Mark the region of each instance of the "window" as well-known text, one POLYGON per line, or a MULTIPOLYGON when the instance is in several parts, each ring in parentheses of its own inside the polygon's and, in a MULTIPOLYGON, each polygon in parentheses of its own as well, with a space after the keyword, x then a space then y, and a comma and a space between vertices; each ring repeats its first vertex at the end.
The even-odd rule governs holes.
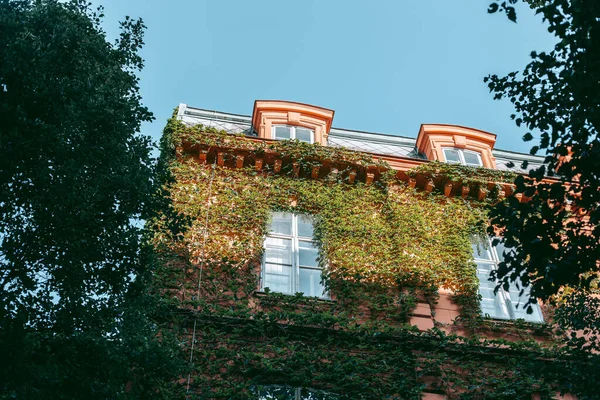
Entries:
POLYGON ((319 390, 303 388, 296 388, 285 386, 268 385, 256 390, 258 400, 337 400, 338 396, 325 392, 319 390))
POLYGON ((273 212, 272 221, 268 228, 268 232, 264 245, 265 250, 263 260, 262 277, 262 288, 281 293, 290 294, 301 292, 306 296, 329 297, 325 294, 321 281, 321 269, 318 264, 318 250, 313 240, 313 220, 310 216, 279 212, 273 212))
POLYGON ((531 322, 543 322, 543 318, 538 304, 532 305, 533 311, 532 315, 527 313, 527 308, 522 306, 527 303, 529 297, 529 288, 525 288, 524 292, 520 297, 521 285, 516 285, 517 282, 512 283, 508 291, 504 291, 501 287, 495 295, 494 290, 496 283, 489 280, 490 272, 497 268, 498 263, 504 259, 504 254, 505 250, 502 243, 493 246, 489 238, 475 240, 478 242, 472 244, 473 250, 474 260, 477 265, 477 273, 480 283, 479 292, 482 297, 481 302, 482 313, 493 318, 504 319, 517 319, 521 318, 531 322))
POLYGON ((473 151, 454 148, 443 148, 444 157, 447 163, 453 163, 476 167, 483 166, 481 157, 480 153, 473 151))
POLYGON ((273 133, 272 137, 279 140, 296 139, 302 142, 310 143, 314 143, 314 131, 309 129, 296 126, 282 125, 273 126, 273 133))

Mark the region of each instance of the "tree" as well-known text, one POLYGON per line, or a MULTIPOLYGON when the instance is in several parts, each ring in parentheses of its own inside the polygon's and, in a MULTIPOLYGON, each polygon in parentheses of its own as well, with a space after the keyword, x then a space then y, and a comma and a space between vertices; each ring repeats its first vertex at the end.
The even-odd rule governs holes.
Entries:
MULTIPOLYGON (((527 176, 517 178, 515 191, 531 199, 522 203, 514 196, 492 209, 492 223, 503 227, 502 235, 509 250, 498 271, 498 277, 503 284, 520 276, 525 285, 531 284, 534 297, 546 299, 566 285, 586 289, 593 287, 600 260, 600 140, 598 133, 600 126, 600 3, 593 0, 546 0, 526 2, 550 24, 548 30, 556 36, 557 44, 551 52, 531 53, 532 60, 521 73, 512 72, 503 78, 493 74, 485 79, 496 99, 509 98, 517 112, 512 116, 517 126, 524 126, 530 131, 522 137, 526 142, 534 139, 534 132, 540 132, 539 141, 531 150, 531 154, 545 151, 545 165, 531 170, 527 176), (543 179, 549 175, 553 180, 543 179)), ((490 7, 491 12, 511 7, 503 2, 490 7)))
POLYGON ((155 393, 162 379, 173 380, 169 352, 156 338, 156 331, 148 317, 154 306, 146 288, 152 256, 142 246, 142 231, 137 225, 147 214, 154 188, 150 138, 138 134, 142 122, 152 120, 153 116, 141 103, 136 72, 144 66, 138 52, 143 44, 144 22, 127 18, 121 24, 121 34, 114 44, 108 43, 100 25, 102 14, 81 0, 62 2, 55 0, 0 0, 0 45, 2 61, 0 65, 0 350, 0 397, 35 398, 114 398, 147 392, 146 398, 155 393))
MULTIPOLYGON (((589 355, 600 348, 600 299, 598 287, 600 264, 600 139, 598 134, 600 127, 600 2, 593 0, 524 0, 549 24, 548 31, 556 35, 557 43, 551 52, 531 53, 531 61, 521 73, 512 72, 503 78, 493 74, 484 79, 496 99, 509 98, 517 112, 511 116, 517 126, 525 126, 529 131, 522 137, 526 141, 534 140, 534 133, 539 132, 539 140, 531 149, 531 154, 545 153, 544 165, 517 179, 515 194, 521 194, 530 200, 522 203, 515 195, 493 207, 490 214, 492 224, 501 228, 501 234, 508 250, 496 274, 499 287, 519 278, 525 286, 531 285, 531 302, 536 302, 535 298, 557 301, 555 320, 561 327, 573 333, 568 335, 568 344, 575 352, 583 350, 589 355)), ((490 13, 504 11, 511 20, 516 22, 515 0, 503 1, 497 0, 487 9, 490 13)))

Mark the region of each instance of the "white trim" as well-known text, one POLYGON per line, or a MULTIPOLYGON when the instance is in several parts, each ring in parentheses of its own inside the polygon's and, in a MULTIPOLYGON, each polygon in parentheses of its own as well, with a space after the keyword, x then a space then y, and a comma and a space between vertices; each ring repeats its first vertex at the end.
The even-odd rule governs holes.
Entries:
POLYGON ((309 131, 310 133, 310 144, 314 144, 314 137, 315 135, 314 130, 300 126, 289 125, 283 124, 275 124, 277 125, 272 125, 271 132, 271 138, 277 140, 285 140, 296 139, 296 130, 297 128, 309 131), (277 138, 275 135, 275 129, 278 127, 285 127, 290 128, 290 139, 277 138))
POLYGON ((185 113, 185 111, 188 107, 187 104, 183 103, 180 103, 178 107, 177 115, 177 119, 181 120, 183 117, 185 113))
POLYGON ((452 150, 457 152, 459 157, 460 162, 457 162, 462 165, 474 166, 475 165, 467 164, 464 155, 466 153, 472 154, 476 155, 476 156, 478 160, 479 166, 483 167, 482 159, 481 157, 481 153, 471 150, 466 150, 457 148, 449 147, 443 147, 442 152, 444 156, 444 161, 448 163, 458 163, 456 162, 447 160, 446 151, 447 150, 452 150))

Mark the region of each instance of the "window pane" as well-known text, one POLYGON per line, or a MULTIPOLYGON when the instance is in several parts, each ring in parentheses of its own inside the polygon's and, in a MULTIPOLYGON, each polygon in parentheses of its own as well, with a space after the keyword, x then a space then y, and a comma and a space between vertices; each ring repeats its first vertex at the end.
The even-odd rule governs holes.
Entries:
POLYGON ((265 262, 269 263, 286 264, 291 266, 292 262, 292 258, 291 254, 292 250, 292 243, 291 239, 283 239, 279 238, 267 237, 265 241, 265 262))
POLYGON ((272 215, 272 220, 268 227, 269 232, 281 234, 286 235, 292 235, 292 213, 274 212, 272 215))
POLYGON ((536 304, 532 306, 533 310, 533 314, 527 314, 527 315, 524 319, 531 322, 544 322, 544 320, 539 304, 536 304))
POLYGON ((491 252, 489 246, 487 239, 475 239, 471 246, 473 251, 473 255, 475 259, 489 260, 493 260, 491 252))
POLYGON ((298 219, 298 236, 312 238, 313 236, 313 218, 309 216, 299 215, 297 221, 298 219))
POLYGON ((277 139, 290 139, 291 137, 291 128, 286 126, 276 126, 274 129, 274 137, 277 139))
POLYGON ((527 303, 530 297, 530 287, 523 288, 519 279, 515 282, 511 282, 508 294, 510 299, 514 318, 521 318, 531 322, 542 322, 543 320, 538 304, 532 306, 533 311, 532 315, 527 313, 527 307, 524 307, 527 303), (522 289, 524 289, 523 294, 520 295, 522 289))
POLYGON ((515 320, 520 318, 530 322, 543 322, 543 320, 540 309, 539 310, 539 305, 532 305, 532 314, 527 314, 527 307, 523 307, 526 303, 529 296, 524 295, 520 299, 520 303, 515 302, 513 305, 513 311, 515 320))
POLYGON ((481 166, 482 164, 480 158, 480 157, 477 153, 464 151, 463 154, 465 160, 465 164, 471 166, 481 166))
POLYGON ((496 284, 495 281, 489 281, 490 273, 494 268, 494 264, 483 263, 477 262, 477 275, 479 279, 480 283, 480 290, 491 290, 491 296, 489 296, 490 299, 494 297, 493 292, 493 288, 494 290, 496 284))
POLYGON ((312 242, 299 241, 299 266, 310 266, 315 267, 319 265, 317 260, 318 254, 318 249, 314 246, 312 242))
POLYGON ((264 282, 263 287, 268 288, 272 291, 276 292, 292 294, 291 281, 292 266, 265 263, 265 267, 264 282))
POLYGON ((514 252, 514 248, 506 249, 504 245, 504 244, 499 242, 499 243, 494 246, 496 250, 496 251, 499 261, 504 261, 505 259, 504 255, 505 253, 510 254, 514 252))
POLYGON ((322 286, 320 282, 321 278, 321 269, 312 269, 300 268, 299 273, 299 292, 303 293, 307 296, 315 296, 322 297, 324 291, 322 286))
POLYGON ((458 150, 445 148, 443 150, 446 162, 451 163, 461 163, 458 150))
POLYGON ((477 262, 477 273, 480 283, 479 292, 482 297, 481 304, 481 308, 483 316, 488 315, 493 318, 509 319, 510 317, 509 311, 501 290, 495 295, 494 290, 496 283, 488 280, 491 272, 494 268, 494 264, 490 263, 481 263, 477 262))
POLYGON ((295 134, 296 132, 295 138, 300 141, 310 143, 312 143, 311 139, 311 135, 312 131, 307 129, 301 128, 296 128, 295 134))
POLYGON ((503 243, 499 242, 494 246, 494 247, 496 251, 499 261, 504 261, 504 254, 505 248, 503 243))
POLYGON ((521 318, 526 319, 527 315, 526 309, 524 306, 528 300, 529 296, 524 294, 523 296, 519 296, 519 290, 517 290, 515 284, 514 291, 509 291, 509 298, 510 296, 512 310, 514 314, 514 318, 521 318))

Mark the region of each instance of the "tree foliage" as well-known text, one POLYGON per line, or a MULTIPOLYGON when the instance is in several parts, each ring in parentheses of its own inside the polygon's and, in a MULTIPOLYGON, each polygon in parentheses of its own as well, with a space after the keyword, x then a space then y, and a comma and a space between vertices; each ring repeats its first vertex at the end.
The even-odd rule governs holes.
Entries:
MULTIPOLYGON (((531 285, 533 296, 544 299, 560 292, 564 286, 578 287, 584 290, 593 289, 600 261, 600 139, 598 135, 600 125, 600 3, 594 0, 555 0, 535 1, 525 1, 548 23, 548 31, 556 36, 557 42, 552 52, 531 52, 531 61, 522 72, 512 72, 503 77, 492 75, 484 79, 496 99, 509 98, 517 111, 512 116, 517 126, 524 126, 529 131, 522 139, 529 142, 537 136, 538 141, 531 149, 531 154, 545 153, 544 165, 517 179, 515 192, 531 199, 522 203, 514 196, 499 204, 491 211, 492 223, 503 228, 502 235, 509 251, 497 274, 501 285, 520 277, 524 285, 531 285)), ((515 1, 490 4, 490 12, 506 11, 515 1)))
POLYGON ((510 0, 506 1, 502 0, 495 0, 495 2, 491 3, 488 9, 488 13, 504 12, 509 20, 516 22, 517 20, 517 16, 516 11, 514 6, 519 0, 510 0))
POLYGON ((121 24, 121 34, 114 44, 108 43, 100 26, 102 10, 94 11, 83 1, 60 2, 53 0, 1 0, 0 6, 0 156, 0 396, 24 398, 114 398, 150 389, 154 394, 160 378, 167 373, 169 367, 147 316, 152 302, 145 294, 145 281, 151 256, 141 250, 142 233, 135 223, 145 216, 154 184, 150 139, 138 134, 141 122, 153 120, 152 114, 142 105, 135 73, 144 66, 138 52, 143 44, 143 22, 126 18, 121 24))

